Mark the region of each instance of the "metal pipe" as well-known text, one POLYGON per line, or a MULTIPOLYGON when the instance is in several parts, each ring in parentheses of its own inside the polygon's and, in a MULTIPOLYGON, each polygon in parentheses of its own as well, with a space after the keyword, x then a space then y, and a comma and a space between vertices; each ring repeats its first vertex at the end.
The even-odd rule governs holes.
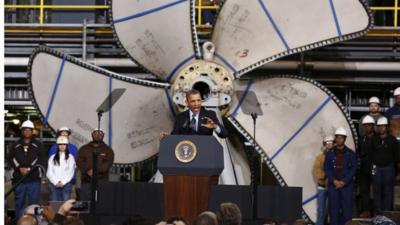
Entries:
MULTIPOLYGON (((314 71, 381 71, 400 71, 400 62, 388 62, 366 61, 343 62, 337 61, 316 61, 312 62, 306 62, 306 68, 313 68, 314 71)), ((137 67, 137 65, 128 58, 121 59, 117 58, 96 58, 92 59, 88 59, 87 62, 98 66, 115 67, 137 67)), ((301 61, 287 61, 281 60, 283 61, 277 61, 271 62, 260 67, 261 70, 265 69, 266 70, 270 69, 277 70, 298 70, 301 61)), ((6 57, 4 66, 27 66, 28 64, 29 58, 25 57, 6 57)))
POLYGON ((87 34, 87 22, 85 18, 83 22, 82 35, 82 60, 85 61, 86 61, 87 45, 86 46, 87 34))

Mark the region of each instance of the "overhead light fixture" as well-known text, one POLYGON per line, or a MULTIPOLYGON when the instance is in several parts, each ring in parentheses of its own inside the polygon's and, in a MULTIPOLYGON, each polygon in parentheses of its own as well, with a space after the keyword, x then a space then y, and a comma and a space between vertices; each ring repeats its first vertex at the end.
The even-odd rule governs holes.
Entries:
POLYGON ((18 119, 14 119, 12 120, 13 124, 18 125, 20 122, 20 120, 18 119))

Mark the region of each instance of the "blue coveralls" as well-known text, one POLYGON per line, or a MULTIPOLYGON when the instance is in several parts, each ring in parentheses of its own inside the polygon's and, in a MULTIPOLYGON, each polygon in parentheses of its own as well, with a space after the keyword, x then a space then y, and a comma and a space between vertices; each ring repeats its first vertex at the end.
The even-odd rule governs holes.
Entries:
POLYGON ((357 163, 356 154, 349 148, 345 145, 344 154, 342 176, 338 177, 335 171, 336 165, 337 167, 336 160, 337 148, 335 147, 327 153, 324 165, 324 169, 328 180, 328 206, 330 221, 330 225, 343 225, 352 218, 353 198, 353 179, 356 172, 357 163), (336 189, 333 182, 335 179, 345 182, 344 188, 336 189))

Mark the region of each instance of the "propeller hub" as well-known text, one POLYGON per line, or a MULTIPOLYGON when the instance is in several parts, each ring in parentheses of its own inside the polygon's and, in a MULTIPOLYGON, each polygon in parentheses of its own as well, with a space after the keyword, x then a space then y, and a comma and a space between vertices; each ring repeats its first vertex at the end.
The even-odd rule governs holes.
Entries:
POLYGON ((197 89, 201 94, 203 107, 218 108, 223 113, 227 112, 231 103, 232 97, 234 90, 233 83, 234 77, 222 66, 216 63, 204 60, 198 60, 193 63, 186 66, 180 71, 173 81, 172 90, 173 101, 181 112, 186 109, 186 92, 192 89, 197 89))

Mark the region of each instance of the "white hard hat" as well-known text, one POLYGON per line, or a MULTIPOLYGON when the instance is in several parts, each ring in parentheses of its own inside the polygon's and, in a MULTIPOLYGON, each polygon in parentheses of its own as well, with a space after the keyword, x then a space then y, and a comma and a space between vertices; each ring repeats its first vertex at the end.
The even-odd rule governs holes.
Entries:
POLYGON ((32 121, 28 120, 27 120, 23 122, 21 126, 21 129, 25 128, 29 128, 34 129, 34 125, 32 121))
POLYGON ((57 133, 58 133, 62 131, 66 131, 70 133, 71 133, 71 131, 68 127, 64 126, 60 127, 57 131, 57 133))
POLYGON ((372 116, 368 115, 366 115, 362 120, 362 124, 375 124, 375 120, 372 116))
POLYGON ((98 131, 104 134, 104 131, 101 129, 95 128, 92 132, 92 133, 98 131))
POLYGON ((368 104, 375 103, 380 104, 380 101, 378 97, 374 96, 370 98, 368 104))
POLYGON ((326 136, 324 137, 323 142, 327 143, 328 142, 333 142, 334 141, 334 137, 331 135, 326 136))
POLYGON ((394 94, 392 95, 396 96, 400 95, 400 87, 399 87, 394 90, 394 94))
POLYGON ((59 144, 68 144, 69 142, 68 138, 65 136, 59 136, 57 139, 56 143, 59 144))
POLYGON ((387 118, 383 116, 379 118, 378 117, 377 125, 388 125, 389 124, 387 118))
POLYGON ((345 129, 341 127, 339 128, 337 128, 335 132, 335 135, 343 136, 347 136, 347 133, 345 129))

